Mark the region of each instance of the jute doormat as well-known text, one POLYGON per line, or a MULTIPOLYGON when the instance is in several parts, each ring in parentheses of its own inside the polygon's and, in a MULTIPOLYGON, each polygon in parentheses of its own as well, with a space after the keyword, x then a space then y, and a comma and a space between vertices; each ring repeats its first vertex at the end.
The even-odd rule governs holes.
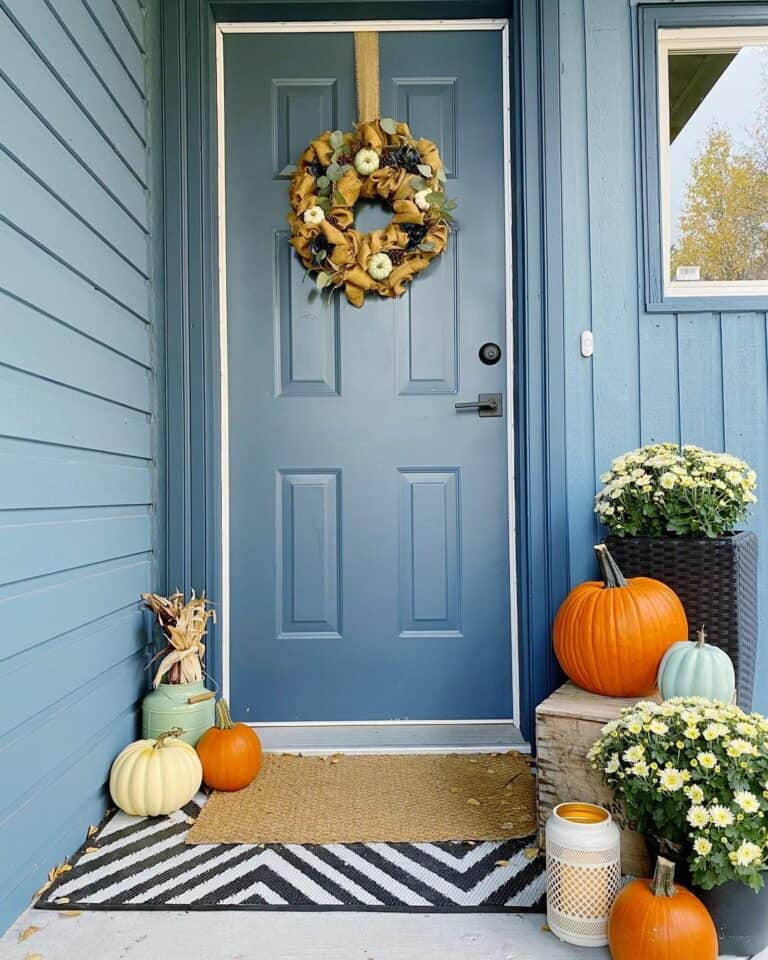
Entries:
POLYGON ((320 844, 374 842, 429 842, 459 840, 501 840, 529 836, 535 829, 535 786, 528 759, 515 751, 506 754, 398 755, 312 757, 268 754, 256 780, 246 789, 233 793, 215 792, 186 837, 187 844, 252 843, 320 844))

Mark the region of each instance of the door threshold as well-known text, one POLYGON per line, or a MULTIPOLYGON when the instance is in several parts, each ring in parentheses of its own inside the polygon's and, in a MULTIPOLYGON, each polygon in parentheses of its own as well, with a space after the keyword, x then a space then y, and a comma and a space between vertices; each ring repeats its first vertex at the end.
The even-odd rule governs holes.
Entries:
POLYGON ((433 723, 361 723, 305 724, 287 723, 253 724, 266 751, 311 754, 350 753, 496 753, 514 750, 529 754, 530 746, 515 724, 509 721, 483 721, 479 722, 433 723))

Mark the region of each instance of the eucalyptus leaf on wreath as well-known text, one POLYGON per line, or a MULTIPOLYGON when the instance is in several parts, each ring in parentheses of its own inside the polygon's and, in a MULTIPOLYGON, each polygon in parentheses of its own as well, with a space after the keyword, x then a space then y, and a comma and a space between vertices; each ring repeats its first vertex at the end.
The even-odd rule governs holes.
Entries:
POLYGON ((336 163, 331 163, 326 170, 326 175, 329 180, 334 183, 341 178, 343 174, 341 166, 336 163))
POLYGON ((387 133, 394 136, 397 132, 397 125, 393 119, 389 118, 382 118, 379 122, 382 129, 387 133))
POLYGON ((410 185, 415 191, 419 191, 427 189, 428 185, 424 179, 420 177, 413 177, 410 181, 410 185))
POLYGON ((328 273, 324 272, 320 272, 316 275, 315 282, 317 289, 321 291, 333 283, 332 276, 328 273))
POLYGON ((420 174, 427 179, 431 179, 433 175, 432 167, 427 164, 418 164, 417 168, 420 174))
POLYGON ((331 133, 330 140, 330 144, 336 151, 343 147, 345 142, 343 132, 339 130, 336 130, 331 133))

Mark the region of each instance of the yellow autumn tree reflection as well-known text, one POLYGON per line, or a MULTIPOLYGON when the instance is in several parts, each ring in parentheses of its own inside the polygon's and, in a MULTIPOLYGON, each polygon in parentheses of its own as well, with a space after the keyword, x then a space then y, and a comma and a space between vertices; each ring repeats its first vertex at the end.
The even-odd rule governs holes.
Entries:
POLYGON ((701 280, 729 281, 768 280, 768 153, 765 149, 766 139, 761 137, 766 131, 755 130, 750 147, 741 151, 735 148, 731 134, 725 127, 714 125, 709 128, 701 151, 693 160, 679 222, 679 237, 671 252, 671 272, 674 279, 678 266, 699 266, 701 280))

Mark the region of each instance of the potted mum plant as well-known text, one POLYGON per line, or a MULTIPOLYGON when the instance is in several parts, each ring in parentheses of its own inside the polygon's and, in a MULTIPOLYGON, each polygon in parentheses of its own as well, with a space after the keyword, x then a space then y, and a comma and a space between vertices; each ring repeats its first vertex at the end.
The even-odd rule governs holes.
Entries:
POLYGON ((182 739, 195 746, 202 734, 214 724, 214 693, 205 688, 203 677, 204 639, 209 620, 215 621, 215 615, 204 593, 197 597, 194 592, 188 602, 179 591, 168 597, 152 594, 142 594, 145 605, 154 615, 161 639, 161 647, 149 663, 160 660, 153 679, 153 691, 144 698, 142 712, 143 739, 155 739, 159 734, 173 727, 181 727, 183 731, 182 739))
POLYGON ((669 442, 645 446, 616 458, 600 479, 604 485, 595 498, 595 513, 609 532, 606 543, 626 577, 648 576, 668 584, 680 598, 687 614, 691 642, 703 624, 711 643, 727 651, 735 666, 739 705, 751 709, 757 642, 757 537, 750 531, 737 531, 755 500, 756 474, 744 461, 728 454, 711 452, 692 445, 680 447, 669 442))
POLYGON ((678 862, 677 877, 684 886, 689 884, 708 907, 716 925, 722 953, 752 956, 768 945, 768 887, 765 883, 768 859, 768 719, 758 714, 747 714, 736 706, 696 697, 677 697, 659 704, 645 700, 622 710, 618 719, 604 726, 588 757, 621 803, 628 820, 645 836, 652 859, 659 854, 678 862))

